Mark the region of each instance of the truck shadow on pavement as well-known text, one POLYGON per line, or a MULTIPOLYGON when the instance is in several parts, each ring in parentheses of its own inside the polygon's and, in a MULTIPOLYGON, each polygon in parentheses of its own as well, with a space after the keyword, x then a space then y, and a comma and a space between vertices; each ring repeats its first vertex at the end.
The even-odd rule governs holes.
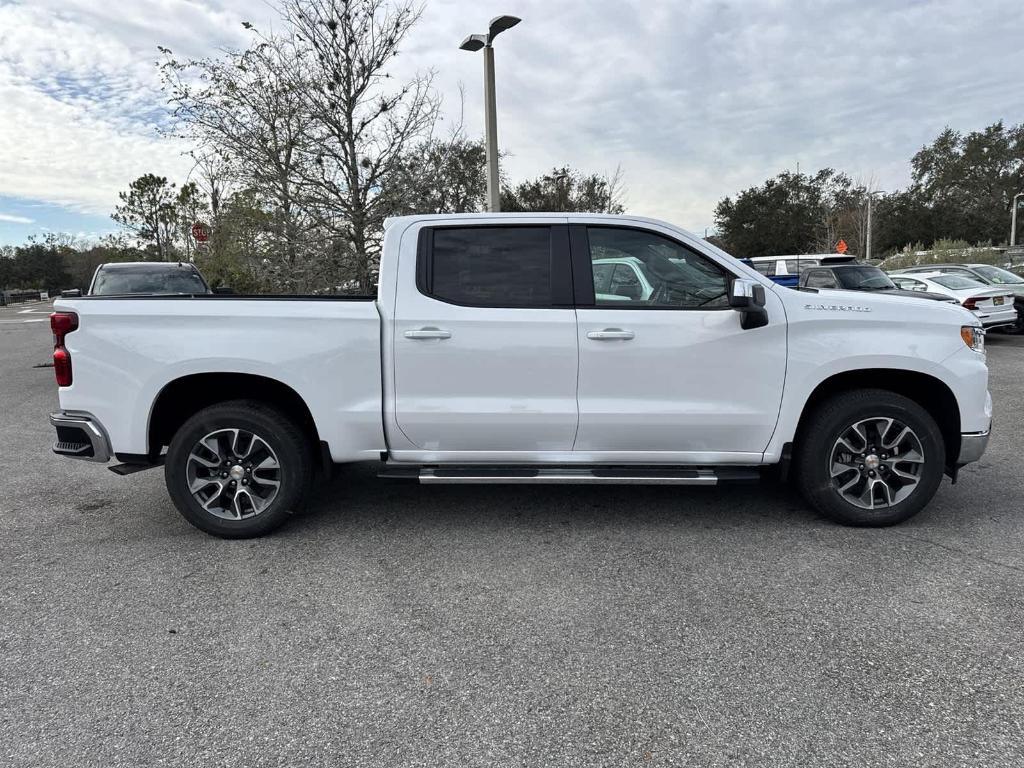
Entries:
POLYGON ((831 525, 807 506, 792 488, 772 481, 731 486, 709 487, 622 485, 603 486, 571 485, 449 485, 423 486, 412 480, 377 479, 377 464, 358 464, 337 467, 331 480, 319 483, 306 506, 288 526, 288 530, 357 526, 423 527, 484 526, 489 528, 516 527, 525 524, 569 524, 587 527, 656 527, 669 521, 674 525, 723 528, 762 524, 772 527, 783 525, 831 525))

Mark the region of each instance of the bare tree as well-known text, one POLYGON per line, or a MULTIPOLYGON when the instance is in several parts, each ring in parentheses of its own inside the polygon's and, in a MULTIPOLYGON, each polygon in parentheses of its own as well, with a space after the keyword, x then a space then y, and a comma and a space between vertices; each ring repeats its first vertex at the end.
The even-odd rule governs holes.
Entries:
POLYGON ((216 219, 226 199, 232 191, 233 181, 238 177, 233 171, 228 160, 214 149, 194 150, 188 154, 196 161, 190 178, 195 180, 199 188, 209 200, 211 216, 216 219))
POLYGON ((304 193, 318 222, 336 237, 335 248, 352 259, 352 280, 364 291, 371 289, 375 277, 383 220, 389 213, 389 196, 382 194, 383 183, 391 176, 412 144, 429 136, 438 116, 439 101, 432 87, 433 73, 421 74, 395 87, 388 68, 405 36, 419 18, 422 9, 407 0, 286 0, 282 13, 293 33, 294 59, 301 65, 294 77, 310 120, 307 147, 313 162, 303 165, 304 193))
MULTIPOLYGON (((271 225, 284 250, 288 266, 296 262, 308 218, 299 199, 298 185, 304 174, 298 166, 307 158, 301 147, 310 134, 311 117, 296 77, 297 67, 293 57, 295 41, 287 37, 262 37, 246 52, 227 52, 221 57, 179 62, 167 48, 160 48, 165 58, 160 70, 176 120, 174 131, 204 148, 205 164, 216 171, 221 186, 229 177, 240 188, 255 188, 273 206, 271 225)), ((218 209, 222 201, 211 192, 211 204, 218 209)))

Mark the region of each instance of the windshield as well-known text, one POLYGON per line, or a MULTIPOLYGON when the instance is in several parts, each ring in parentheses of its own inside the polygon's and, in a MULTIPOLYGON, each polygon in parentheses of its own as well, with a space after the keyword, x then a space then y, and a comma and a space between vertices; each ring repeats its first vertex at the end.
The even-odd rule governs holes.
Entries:
POLYGON ((155 270, 151 268, 137 269, 124 268, 118 269, 101 269, 97 275, 91 294, 96 295, 155 294, 206 294, 208 290, 199 275, 191 269, 183 269, 170 266, 167 270, 155 270))
POLYGON ((942 275, 937 275, 931 278, 932 281, 941 286, 955 290, 961 290, 972 289, 986 286, 980 280, 970 277, 959 275, 946 274, 942 275))
POLYGON ((851 290, 883 290, 897 288, 891 280, 880 268, 871 266, 839 267, 834 270, 838 281, 843 288, 851 290))
POLYGON ((991 283, 999 285, 1011 285, 1024 284, 1024 278, 1021 277, 1003 268, 987 265, 978 265, 972 269, 991 283))

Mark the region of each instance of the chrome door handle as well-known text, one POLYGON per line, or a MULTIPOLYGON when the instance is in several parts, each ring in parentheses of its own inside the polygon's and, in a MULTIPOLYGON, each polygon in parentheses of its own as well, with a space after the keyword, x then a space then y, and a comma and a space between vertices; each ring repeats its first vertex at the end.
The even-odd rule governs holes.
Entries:
POLYGON ((634 332, 616 328, 609 328, 599 331, 592 331, 587 333, 587 338, 594 340, 632 340, 635 336, 634 332))
POLYGON ((404 331, 405 338, 416 340, 439 339, 449 339, 451 336, 451 332, 447 330, 434 327, 425 327, 419 329, 404 331))

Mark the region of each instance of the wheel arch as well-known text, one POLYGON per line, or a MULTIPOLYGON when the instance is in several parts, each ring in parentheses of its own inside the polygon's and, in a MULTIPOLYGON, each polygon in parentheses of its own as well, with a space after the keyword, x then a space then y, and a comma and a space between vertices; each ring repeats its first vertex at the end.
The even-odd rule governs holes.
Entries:
POLYGON ((922 372, 898 369, 876 368, 841 372, 828 377, 816 386, 804 405, 794 436, 794 445, 799 447, 810 416, 819 405, 832 396, 845 392, 864 389, 880 389, 890 391, 908 398, 922 406, 936 422, 942 434, 945 446, 947 469, 954 466, 960 451, 961 427, 959 405, 953 391, 938 378, 922 372))
POLYGON ((160 390, 151 407, 147 430, 147 443, 150 459, 155 460, 163 447, 169 444, 174 435, 187 419, 203 408, 225 401, 244 399, 261 401, 278 409, 294 420, 310 441, 314 449, 321 445, 321 440, 314 418, 304 399, 291 387, 276 379, 256 374, 218 372, 189 374, 170 381, 160 390))

